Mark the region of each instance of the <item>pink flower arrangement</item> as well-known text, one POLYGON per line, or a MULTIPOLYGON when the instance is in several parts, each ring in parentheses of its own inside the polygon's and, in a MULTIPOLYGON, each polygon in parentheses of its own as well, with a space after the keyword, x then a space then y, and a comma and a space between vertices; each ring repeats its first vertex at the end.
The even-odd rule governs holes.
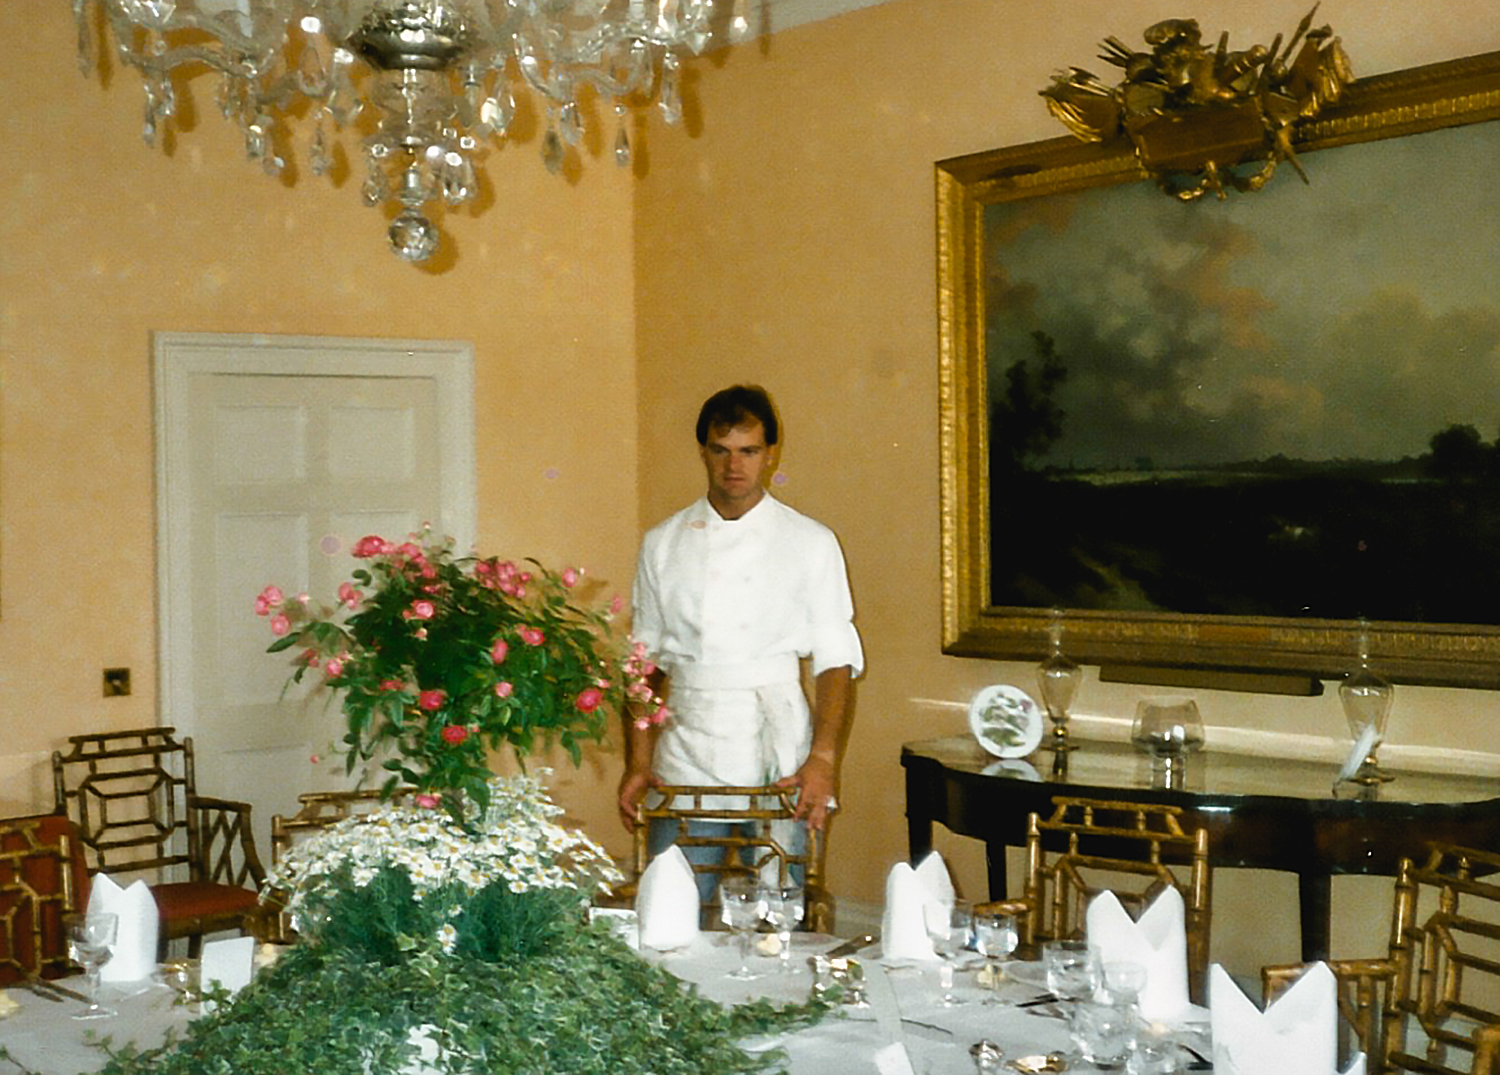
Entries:
POLYGON ((325 684, 341 689, 350 749, 364 759, 386 754, 390 785, 408 784, 459 819, 465 798, 486 803, 492 752, 508 745, 521 756, 552 740, 581 762, 583 744, 604 737, 611 716, 629 706, 649 724, 666 719, 667 711, 647 681, 654 670, 642 646, 621 638, 612 623, 620 600, 603 609, 589 603, 586 571, 575 566, 555 573, 536 563, 454 555, 452 540, 436 541, 425 531, 399 543, 372 534, 353 543, 358 568, 337 589, 337 604, 319 611, 303 594, 289 601, 282 589, 269 585, 253 600, 255 613, 269 619, 275 653, 297 646, 292 677, 320 673, 325 684))

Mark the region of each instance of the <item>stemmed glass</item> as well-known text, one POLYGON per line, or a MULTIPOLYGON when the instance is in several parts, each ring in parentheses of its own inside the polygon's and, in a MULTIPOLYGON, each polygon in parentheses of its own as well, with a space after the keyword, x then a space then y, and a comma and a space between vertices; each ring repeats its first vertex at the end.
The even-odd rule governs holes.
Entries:
POLYGON ((1102 971, 1098 949, 1082 940, 1065 939, 1048 942, 1042 947, 1048 990, 1061 1001, 1075 1002, 1091 998, 1100 988, 1102 971))
POLYGON ((1083 670, 1078 664, 1064 654, 1062 649, 1063 611, 1054 607, 1049 628, 1050 646, 1049 654, 1037 667, 1038 685, 1052 728, 1051 736, 1044 748, 1062 756, 1078 747, 1070 741, 1068 729, 1069 709, 1083 677, 1083 670))
POLYGON ((975 938, 980 949, 986 958, 991 974, 993 993, 983 1001, 990 1004, 1003 1003, 999 996, 1002 974, 1001 965, 1016 949, 1018 942, 1016 922, 1013 915, 996 912, 975 913, 974 920, 975 938))
POLYGON ((761 890, 757 880, 751 877, 731 877, 724 880, 720 886, 722 920, 734 935, 738 946, 740 965, 738 969, 729 973, 728 977, 740 980, 751 980, 761 976, 749 969, 748 962, 751 939, 757 924, 762 917, 761 890))
POLYGON ((930 907, 924 917, 928 934, 941 961, 939 972, 939 986, 944 991, 941 1000, 944 1006, 953 1006, 964 1002, 953 993, 956 969, 955 959, 969 944, 974 923, 974 918, 971 908, 961 901, 955 901, 950 908, 930 907))
POLYGON ((1378 766, 1376 752, 1383 737, 1394 697, 1394 687, 1370 668, 1369 623, 1363 617, 1359 622, 1358 648, 1359 667, 1340 684, 1339 697, 1352 735, 1357 744, 1366 745, 1365 754, 1351 780, 1368 787, 1395 779, 1378 766))
POLYGON ((117 1015, 116 1010, 100 1005, 98 1000, 100 970, 112 955, 110 946, 115 943, 118 927, 118 916, 111 912, 68 913, 63 918, 70 958, 86 970, 90 1002, 85 1010, 74 1015, 74 1019, 94 1019, 117 1015))
POLYGON ((790 959, 791 951, 791 932, 804 916, 804 894, 801 886, 793 885, 782 886, 772 885, 760 889, 761 914, 775 931, 780 943, 778 955, 781 973, 789 973, 793 970, 790 959))

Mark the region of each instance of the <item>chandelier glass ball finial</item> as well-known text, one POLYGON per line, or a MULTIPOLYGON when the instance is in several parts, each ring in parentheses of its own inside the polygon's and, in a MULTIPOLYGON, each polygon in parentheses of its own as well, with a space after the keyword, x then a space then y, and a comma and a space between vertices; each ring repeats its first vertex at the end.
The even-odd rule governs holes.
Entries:
POLYGON ((78 28, 80 65, 86 74, 96 67, 95 12, 102 14, 119 61, 141 72, 146 99, 143 135, 149 145, 178 112, 173 71, 203 65, 218 73, 217 106, 244 134, 247 156, 273 177, 282 173, 295 141, 305 141, 305 159, 314 175, 334 174, 332 142, 362 114, 375 117, 375 129, 358 146, 366 176, 359 188, 366 203, 389 208, 393 249, 406 260, 423 261, 438 248, 434 209, 467 205, 478 195, 476 170, 490 147, 511 136, 518 92, 531 94, 542 115, 540 150, 548 170, 559 172, 566 154, 579 148, 590 116, 614 114, 617 129, 612 154, 621 167, 630 167, 629 107, 653 100, 669 125, 682 118, 681 60, 708 48, 716 25, 726 25, 730 41, 748 36, 748 0, 718 0, 730 9, 720 17, 712 0, 291 0, 72 0, 78 28))

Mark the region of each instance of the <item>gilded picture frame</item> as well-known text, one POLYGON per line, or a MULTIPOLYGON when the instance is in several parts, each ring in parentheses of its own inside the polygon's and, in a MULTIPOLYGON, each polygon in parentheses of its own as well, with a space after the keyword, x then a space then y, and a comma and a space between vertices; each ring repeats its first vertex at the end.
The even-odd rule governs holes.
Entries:
MULTIPOLYGON (((992 492, 991 485, 991 389, 987 367, 987 287, 991 286, 997 252, 987 248, 986 208, 1027 199, 1051 198, 1128 184, 1150 185, 1126 140, 1102 146, 1064 137, 944 160, 936 165, 936 191, 940 393, 942 643, 945 654, 999 659, 1037 659, 1045 652, 1052 609, 1039 603, 998 604, 994 597, 992 492)), ((1064 606, 1065 649, 1074 659, 1091 664, 1338 677, 1354 666, 1354 620, 1300 615, 1223 614, 1192 611, 1064 606)), ((1301 130, 1296 148, 1317 190, 1320 155, 1344 147, 1500 120, 1500 51, 1357 80, 1339 102, 1301 130)), ((1380 617, 1378 600, 1367 629, 1372 660, 1383 675, 1398 682, 1500 688, 1500 608, 1490 623, 1456 623, 1380 617)), ((1021 504, 1006 504, 1005 526, 1047 527, 1050 522, 1021 504)), ((1306 189, 1285 166, 1272 183, 1306 189)), ((1500 264, 1500 245, 1488 235, 1486 261, 1500 264)), ((1213 212, 1215 202, 1178 206, 1182 213, 1213 212)), ((1253 208, 1260 193, 1230 194, 1253 208)), ((1434 174, 1444 168, 1442 159, 1431 160, 1434 174)))

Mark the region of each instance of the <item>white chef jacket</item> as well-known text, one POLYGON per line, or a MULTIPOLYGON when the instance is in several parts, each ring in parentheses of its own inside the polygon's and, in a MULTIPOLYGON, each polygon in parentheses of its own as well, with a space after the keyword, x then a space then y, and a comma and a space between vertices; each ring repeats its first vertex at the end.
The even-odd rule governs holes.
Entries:
POLYGON ((653 771, 668 784, 766 784, 795 772, 806 759, 811 741, 810 713, 800 683, 800 658, 810 657, 812 675, 848 664, 857 676, 864 662, 841 548, 831 530, 766 495, 739 520, 723 520, 704 497, 647 532, 641 548, 633 594, 634 632, 658 666, 671 676, 670 717, 657 740, 653 771))

